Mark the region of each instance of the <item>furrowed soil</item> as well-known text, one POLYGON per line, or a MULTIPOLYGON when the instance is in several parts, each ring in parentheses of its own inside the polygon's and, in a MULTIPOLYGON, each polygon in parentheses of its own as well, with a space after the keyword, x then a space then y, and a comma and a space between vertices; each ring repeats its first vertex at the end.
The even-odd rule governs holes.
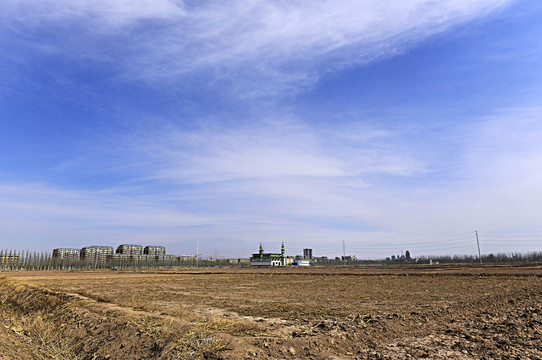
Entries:
POLYGON ((522 266, 388 266, 353 267, 184 269, 157 271, 88 271, 0 272, 0 359, 315 359, 542 359, 542 265, 522 266))

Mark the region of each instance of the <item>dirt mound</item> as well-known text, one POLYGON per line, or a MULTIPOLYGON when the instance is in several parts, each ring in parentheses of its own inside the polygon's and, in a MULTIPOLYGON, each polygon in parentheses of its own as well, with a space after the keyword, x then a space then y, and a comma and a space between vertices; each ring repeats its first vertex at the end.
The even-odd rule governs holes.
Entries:
POLYGON ((225 342, 219 338, 212 337, 204 332, 197 333, 184 327, 183 324, 152 314, 142 314, 129 310, 112 310, 110 306, 63 293, 52 292, 46 289, 16 281, 0 279, 0 354, 8 359, 195 359, 203 356, 211 358, 225 347, 225 342))

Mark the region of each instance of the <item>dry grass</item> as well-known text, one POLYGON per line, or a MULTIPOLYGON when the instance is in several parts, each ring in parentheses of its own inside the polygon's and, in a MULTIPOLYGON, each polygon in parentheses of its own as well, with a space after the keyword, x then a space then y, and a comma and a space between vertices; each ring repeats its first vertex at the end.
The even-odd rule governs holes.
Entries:
POLYGON ((0 279, 0 310, 2 325, 9 328, 17 334, 23 336, 27 342, 36 349, 36 355, 38 359, 77 359, 74 349, 75 343, 73 338, 59 336, 59 328, 64 326, 56 321, 66 305, 66 300, 64 296, 51 296, 45 292, 31 286, 18 281, 0 279))
POLYGON ((135 348, 140 346, 139 340, 149 342, 147 352, 140 358, 173 359, 195 359, 216 354, 224 349, 228 344, 217 333, 236 326, 234 322, 224 321, 214 321, 188 326, 177 318, 121 308, 113 304, 82 299, 70 296, 65 293, 52 291, 16 280, 0 279, 0 311, 1 325, 8 328, 32 349, 32 356, 37 359, 86 359, 95 358, 89 355, 97 350, 97 345, 88 346, 89 336, 95 336, 94 342, 107 341, 132 342, 135 348))

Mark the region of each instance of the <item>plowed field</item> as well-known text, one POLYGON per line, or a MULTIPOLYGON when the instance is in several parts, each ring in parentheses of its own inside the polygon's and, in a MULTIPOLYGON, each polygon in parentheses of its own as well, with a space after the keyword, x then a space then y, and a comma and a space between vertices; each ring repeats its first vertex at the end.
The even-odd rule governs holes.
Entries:
POLYGON ((209 358, 239 359, 296 358, 319 359, 393 359, 416 358, 449 359, 542 359, 542 266, 421 266, 286 268, 262 269, 181 269, 174 271, 122 272, 118 271, 4 272, 0 281, 0 351, 6 359, 47 359, 62 358, 95 359, 186 359, 209 358), (15 345, 20 351, 12 352, 15 345))

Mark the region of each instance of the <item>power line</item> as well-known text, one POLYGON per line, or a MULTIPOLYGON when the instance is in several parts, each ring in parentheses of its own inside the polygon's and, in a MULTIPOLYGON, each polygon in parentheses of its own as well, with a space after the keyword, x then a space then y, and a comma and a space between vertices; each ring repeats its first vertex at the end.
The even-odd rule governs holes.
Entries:
POLYGON ((484 238, 542 238, 542 235, 484 235, 484 238))

